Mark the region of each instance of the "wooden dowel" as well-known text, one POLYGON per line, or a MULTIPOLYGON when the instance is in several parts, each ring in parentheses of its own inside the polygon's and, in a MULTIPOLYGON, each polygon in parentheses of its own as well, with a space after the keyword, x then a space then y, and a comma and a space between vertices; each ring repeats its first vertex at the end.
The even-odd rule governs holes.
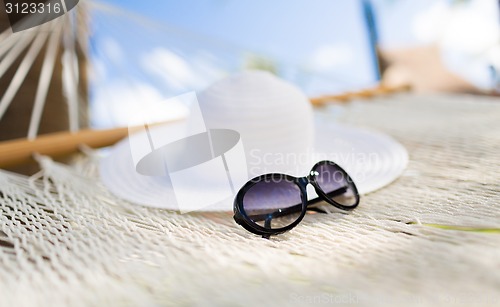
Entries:
MULTIPOLYGON (((0 142, 0 168, 12 167, 33 161, 33 154, 46 155, 52 157, 59 157, 78 152, 80 146, 85 145, 92 148, 100 148, 113 145, 128 136, 129 132, 138 131, 144 129, 144 125, 134 127, 125 127, 99 130, 87 129, 76 132, 61 132, 42 135, 32 141, 24 138, 0 142)), ((150 125, 153 126, 167 124, 167 122, 163 122, 150 125)), ((177 121, 173 119, 171 122, 177 121)))
POLYGON ((67 132, 54 133, 41 136, 33 140, 24 139, 18 139, 6 141, 0 143, 0 168, 10 167, 25 163, 32 161, 32 155, 36 153, 53 157, 62 156, 77 152, 80 145, 85 144, 90 147, 97 148, 111 145, 122 139, 128 135, 128 128, 117 128, 106 130, 94 130, 86 129, 75 133, 67 132))
POLYGON ((365 99, 370 98, 376 96, 396 93, 410 90, 410 85, 391 86, 387 86, 381 85, 370 89, 366 89, 355 92, 349 92, 336 95, 328 95, 310 98, 311 102, 315 106, 321 106, 332 103, 342 103, 347 102, 354 99, 365 99))

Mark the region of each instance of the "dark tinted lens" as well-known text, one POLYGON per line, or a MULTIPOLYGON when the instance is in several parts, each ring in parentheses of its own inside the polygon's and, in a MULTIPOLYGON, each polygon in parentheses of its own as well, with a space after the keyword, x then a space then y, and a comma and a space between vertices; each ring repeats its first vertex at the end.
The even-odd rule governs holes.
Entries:
POLYGON ((277 177, 258 182, 247 191, 243 198, 243 208, 247 216, 255 223, 265 228, 272 229, 279 229, 290 225, 297 220, 300 216, 303 208, 300 189, 297 184, 284 178, 277 177))
POLYGON ((356 204, 358 200, 358 196, 356 192, 354 184, 345 171, 343 171, 339 166, 326 163, 317 166, 313 171, 315 171, 315 179, 318 185, 328 197, 339 204, 346 206, 352 206, 356 204))

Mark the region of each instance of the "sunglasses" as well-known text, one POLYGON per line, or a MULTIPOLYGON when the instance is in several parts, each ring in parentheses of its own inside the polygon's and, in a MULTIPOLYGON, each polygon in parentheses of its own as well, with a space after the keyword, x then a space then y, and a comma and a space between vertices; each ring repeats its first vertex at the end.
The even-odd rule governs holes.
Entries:
POLYGON ((299 178, 284 174, 272 173, 259 176, 247 182, 238 192, 234 201, 234 220, 245 229, 258 235, 268 238, 272 235, 281 234, 293 228, 303 219, 307 210, 322 211, 313 206, 323 201, 343 210, 351 210, 358 206, 360 197, 356 186, 348 174, 339 166, 335 163, 330 161, 320 161, 314 165, 308 176, 299 178), (308 201, 306 188, 308 184, 312 185, 319 197, 308 201))

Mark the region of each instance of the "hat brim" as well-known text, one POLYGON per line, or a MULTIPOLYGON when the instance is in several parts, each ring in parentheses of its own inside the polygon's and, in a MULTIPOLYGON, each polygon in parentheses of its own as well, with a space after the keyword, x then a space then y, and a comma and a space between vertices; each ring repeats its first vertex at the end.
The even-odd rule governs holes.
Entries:
MULTIPOLYGON (((400 176, 408 164, 408 154, 405 148, 391 137, 381 133, 340 124, 321 121, 315 121, 315 147, 312 154, 314 160, 333 160, 348 172, 356 184, 360 193, 365 194, 379 189, 389 184, 400 176)), ((175 195, 166 183, 166 179, 161 177, 144 176, 137 172, 133 161, 128 138, 113 147, 109 155, 101 160, 99 168, 101 179, 105 186, 115 195, 128 201, 145 206, 173 210, 178 210, 175 200, 175 195)), ((215 204, 202 207, 201 211, 232 211, 233 197, 229 197, 215 204)), ((157 129, 165 129, 164 133, 184 129, 185 122, 176 122, 157 129)), ((314 191, 308 190, 309 198, 316 197, 314 191)))

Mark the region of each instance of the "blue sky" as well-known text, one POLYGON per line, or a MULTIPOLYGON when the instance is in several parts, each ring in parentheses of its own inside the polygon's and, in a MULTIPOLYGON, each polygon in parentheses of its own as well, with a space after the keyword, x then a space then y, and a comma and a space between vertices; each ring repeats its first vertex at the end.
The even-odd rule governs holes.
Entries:
MULTIPOLYGON (((374 85, 376 79, 367 32, 362 13, 362 0, 275 0, 271 1, 261 0, 244 1, 236 0, 192 0, 174 1, 100 0, 101 3, 112 5, 113 9, 95 9, 92 13, 91 53, 93 66, 91 95, 92 103, 98 106, 94 118, 105 126, 124 124, 121 120, 105 118, 117 108, 124 109, 125 105, 135 106, 140 101, 161 100, 191 91, 199 91, 226 75, 243 69, 256 57, 271 61, 276 68, 279 76, 299 86, 309 95, 340 92, 374 85)), ((478 57, 467 50, 471 46, 485 46, 496 39, 497 32, 487 32, 499 22, 494 0, 472 0, 460 10, 450 11, 448 0, 417 0, 409 1, 374 0, 382 47, 400 48, 435 41, 444 37, 445 56, 451 69, 479 85, 488 85, 488 77, 486 69, 488 60, 485 56, 478 61, 478 57), (475 24, 489 20, 489 24, 474 28, 475 24), (464 25, 460 20, 465 17, 472 21, 464 25), (449 19, 451 27, 442 23, 449 19), (463 38, 455 33, 464 33, 463 38)))
POLYGON ((108 118, 112 110, 133 104, 133 100, 160 100, 190 91, 198 91, 228 74, 245 68, 250 59, 257 57, 271 61, 278 70, 279 75, 300 87, 309 95, 331 93, 368 86, 375 82, 375 74, 369 47, 369 42, 362 14, 361 1, 329 0, 266 1, 206 0, 160 1, 100 0, 123 11, 95 9, 92 14, 92 56, 95 69, 91 97, 97 108, 94 117, 98 126, 120 125, 125 123, 116 118, 108 118))
MULTIPOLYGON (((370 59, 365 55, 367 39, 361 13, 360 1, 347 1, 343 0, 329 1, 325 0, 273 1, 258 0, 250 1, 220 0, 150 1, 127 1, 107 0, 106 2, 129 10, 160 22, 166 25, 183 30, 215 42, 225 42, 246 49, 264 54, 292 64, 303 62, 307 58, 317 49, 326 45, 345 44, 352 46, 352 52, 356 54, 356 61, 352 64, 359 67, 363 73, 370 74, 370 59)), ((199 48, 204 47, 201 40, 199 48)))

